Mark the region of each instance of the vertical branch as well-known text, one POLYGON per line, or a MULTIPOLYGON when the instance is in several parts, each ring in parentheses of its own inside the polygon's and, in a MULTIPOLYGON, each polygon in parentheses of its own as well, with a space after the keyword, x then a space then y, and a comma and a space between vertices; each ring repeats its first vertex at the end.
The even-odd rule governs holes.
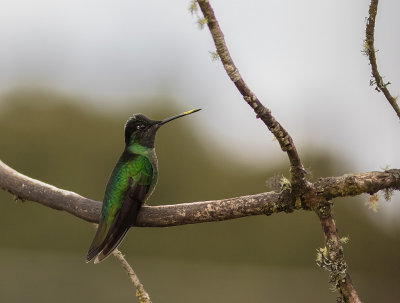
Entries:
MULTIPOLYGON (((310 186, 306 179, 306 174, 292 139, 290 135, 272 115, 270 110, 264 106, 253 92, 252 92, 243 79, 234 63, 224 40, 224 36, 216 18, 213 10, 208 0, 197 0, 214 41, 218 55, 228 75, 247 103, 252 107, 258 118, 260 118, 276 138, 280 145, 282 150, 287 153, 291 166, 291 181, 293 182, 294 190, 304 193, 310 186)), ((336 226, 330 204, 325 207, 323 206, 317 211, 324 231, 325 237, 326 247, 319 250, 317 260, 318 264, 330 271, 331 282, 339 289, 345 302, 361 302, 353 285, 350 277, 347 271, 347 266, 343 254, 343 249, 342 244, 337 234, 336 226)))
POLYGON ((143 284, 140 281, 138 277, 135 273, 132 268, 123 255, 118 249, 113 250, 113 254, 118 260, 121 264, 124 269, 127 273, 131 281, 134 285, 136 288, 136 295, 141 303, 150 303, 152 302, 149 295, 144 288, 143 284))
POLYGON ((384 83, 384 82, 378 70, 376 58, 376 51, 374 45, 374 40, 375 24, 378 7, 379 0, 371 0, 369 11, 369 15, 366 28, 366 36, 364 48, 364 53, 368 56, 372 71, 372 75, 375 80, 371 84, 376 84, 376 88, 378 91, 382 91, 388 101, 400 119, 400 109, 397 103, 397 99, 392 96, 387 88, 390 82, 384 83))
POLYGON ((333 287, 339 290, 344 301, 350 303, 362 303, 358 296, 357 292, 347 271, 347 265, 344 258, 343 247, 345 240, 339 238, 333 213, 332 205, 328 201, 327 204, 321 207, 317 210, 317 214, 320 220, 324 234, 325 240, 325 247, 318 249, 317 256, 317 264, 330 272, 330 281, 333 287))
POLYGON ((246 84, 235 65, 227 47, 222 30, 221 29, 216 18, 213 10, 208 0, 197 0, 198 3, 203 14, 215 44, 218 55, 226 72, 247 103, 252 107, 258 118, 260 118, 273 134, 279 143, 282 150, 287 153, 291 166, 291 180, 294 186, 299 185, 300 188, 305 188, 307 185, 306 176, 306 172, 302 164, 293 141, 290 135, 283 127, 272 115, 270 110, 263 105, 257 97, 246 84))

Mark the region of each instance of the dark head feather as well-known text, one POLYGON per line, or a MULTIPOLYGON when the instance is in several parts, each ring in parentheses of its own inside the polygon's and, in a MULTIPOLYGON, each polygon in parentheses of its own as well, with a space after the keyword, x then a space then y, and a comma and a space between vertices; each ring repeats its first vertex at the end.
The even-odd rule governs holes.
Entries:
POLYGON ((153 127, 161 121, 152 120, 141 114, 136 114, 129 118, 125 125, 125 143, 126 145, 130 144, 132 139, 132 135, 135 134, 135 137, 139 143, 149 147, 154 147, 154 139, 156 131, 159 127, 153 127))

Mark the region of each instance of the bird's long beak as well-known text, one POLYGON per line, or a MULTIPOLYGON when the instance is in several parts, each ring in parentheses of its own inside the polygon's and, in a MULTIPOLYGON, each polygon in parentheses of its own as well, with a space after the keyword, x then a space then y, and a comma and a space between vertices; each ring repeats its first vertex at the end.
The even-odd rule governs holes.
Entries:
POLYGON ((171 121, 184 116, 194 113, 201 110, 202 109, 195 109, 187 111, 175 116, 173 116, 169 118, 167 118, 158 123, 159 127, 160 126, 171 121))

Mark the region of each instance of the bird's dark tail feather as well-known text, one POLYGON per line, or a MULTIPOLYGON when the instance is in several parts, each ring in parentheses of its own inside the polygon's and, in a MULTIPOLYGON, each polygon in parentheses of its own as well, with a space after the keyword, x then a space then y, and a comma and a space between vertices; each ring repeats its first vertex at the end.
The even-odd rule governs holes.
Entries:
POLYGON ((102 250, 98 253, 94 261, 95 264, 99 263, 108 257, 119 245, 122 241, 126 235, 128 229, 127 229, 117 235, 111 235, 110 239, 109 240, 104 246, 102 250))
POLYGON ((130 227, 132 222, 136 222, 137 213, 139 208, 135 207, 134 210, 126 211, 122 208, 113 224, 110 228, 106 236, 104 238, 105 230, 104 224, 100 224, 96 233, 95 237, 89 250, 86 258, 86 262, 90 262, 94 257, 95 259, 94 263, 96 264, 102 261, 108 257, 118 246, 122 241, 126 235, 130 227))
POLYGON ((142 202, 148 190, 149 186, 141 185, 137 182, 126 195, 123 204, 110 228, 108 229, 105 221, 101 220, 94 239, 87 255, 86 262, 90 262, 95 257, 95 263, 99 263, 109 256, 118 246, 124 238, 130 227, 136 223, 137 216, 140 210, 142 202))
POLYGON ((96 257, 95 262, 96 263, 98 263, 102 261, 110 255, 118 246, 121 243, 125 236, 129 228, 126 229, 121 231, 117 231, 111 232, 107 235, 106 239, 98 246, 91 247, 88 252, 86 259, 86 262, 90 262, 92 259, 96 257))
POLYGON ((87 263, 91 261, 96 255, 100 253, 100 252, 103 248, 106 242, 108 235, 106 223, 105 225, 103 221, 102 223, 100 223, 98 227, 94 238, 92 242, 86 257, 86 261, 87 263))

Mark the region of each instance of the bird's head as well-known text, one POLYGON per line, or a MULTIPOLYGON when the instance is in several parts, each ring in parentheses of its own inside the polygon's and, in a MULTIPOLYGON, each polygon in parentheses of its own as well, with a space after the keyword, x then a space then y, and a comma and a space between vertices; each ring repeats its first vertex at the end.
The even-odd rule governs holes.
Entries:
POLYGON ((148 118, 142 114, 136 114, 131 117, 126 123, 125 128, 125 142, 126 146, 133 144, 138 144, 145 147, 152 148, 154 147, 154 142, 156 133, 159 128, 163 125, 171 121, 176 119, 190 114, 198 111, 201 109, 194 109, 166 119, 160 121, 156 120, 152 120, 148 118))

